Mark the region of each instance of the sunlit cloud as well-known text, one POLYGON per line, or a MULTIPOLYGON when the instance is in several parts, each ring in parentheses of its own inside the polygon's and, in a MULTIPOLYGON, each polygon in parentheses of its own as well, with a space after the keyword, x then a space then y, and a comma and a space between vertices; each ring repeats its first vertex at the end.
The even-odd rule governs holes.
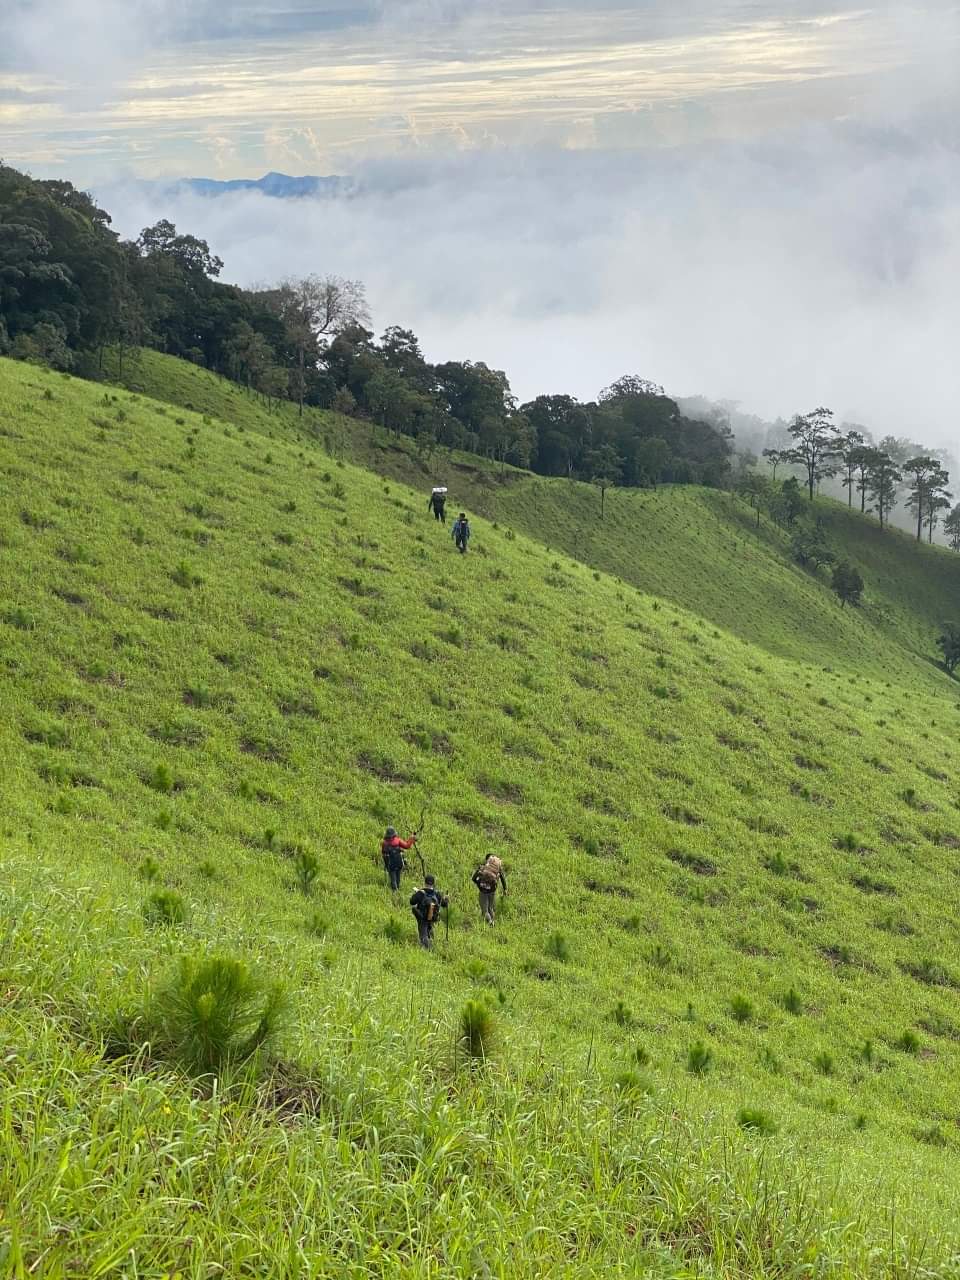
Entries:
MULTIPOLYGON (((172 8, 163 24, 155 0, 134 0, 125 37, 100 61, 101 78, 69 79, 70 64, 88 73, 93 55, 75 28, 83 8, 77 0, 42 0, 20 41, 31 49, 45 32, 52 42, 48 67, 19 76, 21 93, 43 81, 51 108, 31 115, 23 103, 8 103, 0 121, 0 151, 13 161, 35 159, 36 149, 87 132, 103 141, 116 166, 133 162, 153 173, 185 172, 206 153, 203 139, 231 139, 230 162, 239 170, 254 170, 274 144, 253 142, 251 130, 276 138, 276 130, 303 130, 293 154, 339 164, 436 139, 441 146, 501 144, 612 145, 646 145, 653 140, 670 144, 788 124, 799 114, 825 119, 848 113, 861 84, 910 65, 916 39, 885 11, 858 9, 784 17, 758 16, 757 6, 719 5, 697 25, 664 18, 665 6, 567 8, 548 4, 478 7, 471 3, 384 4, 379 12, 364 5, 296 5, 274 14, 273 32, 255 40, 238 34, 209 39, 216 11, 202 6, 191 15, 193 26, 205 39, 177 39, 170 15, 186 23, 187 9, 172 8), (66 7, 69 58, 42 18, 58 5, 66 7), (139 47, 135 15, 158 22, 158 40, 139 47), (732 99, 763 100, 751 121, 732 99)), ((117 20, 117 0, 90 0, 106 21, 117 20)), ((249 30, 253 11, 241 9, 234 14, 234 30, 249 30)), ((270 6, 259 14, 269 28, 270 6)))

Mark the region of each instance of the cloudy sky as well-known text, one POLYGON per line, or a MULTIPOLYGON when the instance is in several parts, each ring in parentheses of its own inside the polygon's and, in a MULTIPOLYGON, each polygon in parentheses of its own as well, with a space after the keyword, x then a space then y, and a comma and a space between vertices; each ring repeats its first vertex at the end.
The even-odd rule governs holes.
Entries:
POLYGON ((378 323, 404 322, 420 331, 429 355, 483 358, 506 369, 520 394, 566 389, 585 396, 628 369, 664 382, 675 392, 731 398, 770 416, 824 402, 877 428, 957 440, 960 244, 960 0, 846 6, 804 0, 300 0, 1 0, 0 5, 0 156, 39 175, 67 175, 107 197, 125 234, 163 214, 209 239, 240 282, 314 270, 356 275, 366 282, 378 323), (255 195, 211 202, 136 186, 135 179, 255 176, 267 170, 355 175, 362 193, 350 202, 276 204, 255 195))

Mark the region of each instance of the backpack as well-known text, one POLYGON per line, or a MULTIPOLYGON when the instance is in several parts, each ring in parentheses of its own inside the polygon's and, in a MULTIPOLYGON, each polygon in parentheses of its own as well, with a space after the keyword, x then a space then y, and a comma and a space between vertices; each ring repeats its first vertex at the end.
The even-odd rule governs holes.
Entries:
POLYGON ((398 866, 402 869, 406 869, 407 863, 403 851, 400 847, 398 838, 394 838, 394 841, 384 840, 381 844, 381 855, 385 868, 390 869, 391 865, 398 866))
POLYGON ((487 894, 495 891, 498 883, 498 876, 490 866, 485 864, 478 869, 475 877, 475 881, 479 889, 487 894))
POLYGON ((414 908, 414 912, 418 919, 426 923, 433 923, 438 919, 441 903, 435 890, 424 890, 419 891, 420 897, 414 908))

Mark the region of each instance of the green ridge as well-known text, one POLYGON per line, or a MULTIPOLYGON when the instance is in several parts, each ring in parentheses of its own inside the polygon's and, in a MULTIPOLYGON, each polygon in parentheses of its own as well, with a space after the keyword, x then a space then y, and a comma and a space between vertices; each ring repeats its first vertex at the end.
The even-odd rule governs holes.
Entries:
POLYGON ((150 355, 131 379, 197 412, 0 360, 0 743, 4 761, 0 1042, 11 1101, 0 1134, 0 1255, 12 1275, 778 1276, 951 1275, 957 1177, 958 792, 957 687, 929 661, 935 626, 955 589, 956 560, 823 504, 824 517, 867 576, 869 606, 841 612, 827 588, 789 564, 777 530, 753 531, 747 511, 725 496, 696 490, 613 496, 601 526, 595 491, 444 458, 477 515, 465 560, 426 513, 426 491, 331 458, 322 442, 410 478, 441 466, 323 415, 272 413, 199 370, 150 355), (278 1049, 283 1065, 267 1085, 233 1074, 213 1097, 163 1057, 121 1058, 115 1030, 183 953, 214 948, 244 956, 289 986, 296 1014, 278 1049), (376 855, 384 824, 411 825, 425 809, 424 856, 454 897, 449 942, 421 954, 406 905, 390 903, 376 855), (482 929, 468 875, 486 850, 502 852, 511 886, 495 930, 482 929), (489 1063, 467 1066, 455 1045, 460 1009, 477 996, 491 1003, 497 1035, 489 1063), (143 908, 160 886, 182 895, 184 923, 148 923, 143 908), (309 899, 295 885, 294 853, 303 846, 320 858, 320 885, 309 899))

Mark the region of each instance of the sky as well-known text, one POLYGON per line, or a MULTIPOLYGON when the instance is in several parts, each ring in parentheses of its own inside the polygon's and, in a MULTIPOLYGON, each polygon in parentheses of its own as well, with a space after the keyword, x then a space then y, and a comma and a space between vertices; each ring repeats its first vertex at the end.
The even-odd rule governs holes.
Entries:
POLYGON ((209 241, 238 283, 266 282, 290 274, 333 272, 364 280, 378 327, 398 322, 416 329, 430 358, 479 358, 506 370, 521 397, 557 390, 589 397, 620 374, 634 371, 681 395, 701 393, 774 418, 825 403, 874 429, 956 445, 960 376, 954 351, 960 307, 960 0, 865 5, 757 0, 310 0, 3 0, 0 4, 0 157, 39 176, 66 176, 99 194, 126 235, 164 215, 209 241), (257 176, 266 171, 350 175, 357 187, 350 200, 275 202, 254 194, 204 201, 168 184, 180 176, 257 176))

